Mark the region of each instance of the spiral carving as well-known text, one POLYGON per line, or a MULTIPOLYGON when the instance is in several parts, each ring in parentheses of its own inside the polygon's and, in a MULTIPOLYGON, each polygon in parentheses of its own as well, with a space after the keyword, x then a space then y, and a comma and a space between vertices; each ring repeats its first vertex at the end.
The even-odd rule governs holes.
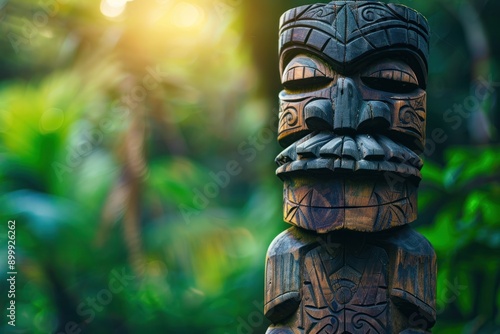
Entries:
POLYGON ((362 16, 366 21, 371 22, 375 20, 377 16, 377 15, 374 8, 366 8, 366 9, 362 11, 362 16))
POLYGON ((297 125, 298 121, 299 121, 298 112, 296 108, 292 107, 289 107, 282 111, 280 118, 280 127, 282 127, 286 125, 289 127, 293 127, 293 126, 297 125))
POLYGON ((417 155, 425 148, 426 99, 429 28, 423 15, 406 6, 366 0, 352 1, 337 0, 326 4, 305 5, 286 11, 280 19, 279 48, 281 82, 284 88, 280 95, 278 142, 284 149, 276 158, 276 174, 284 183, 283 220, 293 226, 275 238, 267 252, 264 314, 272 323, 266 334, 303 333, 317 334, 334 333, 429 333, 435 322, 436 258, 431 246, 424 238, 408 226, 417 217, 417 188, 421 178, 422 159, 417 155), (423 317, 417 323, 408 312, 415 310, 423 317))
POLYGON ((399 116, 400 121, 404 124, 409 125, 407 124, 411 124, 413 125, 417 123, 417 116, 414 109, 407 105, 400 109, 399 116))

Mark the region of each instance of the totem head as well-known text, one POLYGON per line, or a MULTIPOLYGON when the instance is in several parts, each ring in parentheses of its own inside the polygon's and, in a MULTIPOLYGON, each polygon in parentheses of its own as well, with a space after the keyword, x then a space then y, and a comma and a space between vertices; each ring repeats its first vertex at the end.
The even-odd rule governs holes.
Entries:
POLYGON ((421 178, 422 161, 418 155, 424 147, 425 135, 427 65, 429 32, 427 21, 423 16, 406 6, 369 1, 334 1, 329 3, 303 6, 288 11, 281 17, 279 50, 281 79, 284 89, 280 94, 280 104, 278 142, 285 148, 276 159, 279 166, 276 173, 284 182, 284 220, 292 224, 321 233, 342 229, 371 232, 378 231, 409 223, 416 219, 417 201, 416 191, 421 178))

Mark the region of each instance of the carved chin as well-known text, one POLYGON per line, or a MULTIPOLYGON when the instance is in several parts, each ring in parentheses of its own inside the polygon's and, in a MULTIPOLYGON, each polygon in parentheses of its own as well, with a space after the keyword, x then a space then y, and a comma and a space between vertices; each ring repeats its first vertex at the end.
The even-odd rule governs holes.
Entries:
POLYGON ((416 219, 417 213, 417 186, 405 180, 378 175, 376 177, 358 176, 348 179, 333 178, 327 179, 315 176, 292 177, 284 179, 284 221, 302 228, 322 233, 344 229, 365 232, 375 232, 410 223, 416 219))
POLYGON ((372 135, 339 136, 330 132, 321 132, 311 134, 288 147, 276 159, 280 166, 277 170, 277 174, 284 182, 284 220, 299 227, 323 233, 342 229, 371 232, 380 231, 412 222, 417 218, 417 200, 416 189, 421 178, 420 171, 423 162, 416 153, 384 136, 372 135))

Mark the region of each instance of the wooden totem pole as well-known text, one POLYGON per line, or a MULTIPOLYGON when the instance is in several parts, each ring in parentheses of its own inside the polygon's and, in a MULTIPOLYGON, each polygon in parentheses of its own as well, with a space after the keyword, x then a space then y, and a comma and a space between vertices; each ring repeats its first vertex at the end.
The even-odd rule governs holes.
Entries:
POLYGON ((265 315, 274 324, 268 328, 267 334, 330 333, 429 333, 435 322, 436 261, 434 252, 428 241, 408 225, 417 217, 417 188, 421 178, 422 161, 418 155, 423 149, 425 136, 427 62, 429 41, 429 29, 426 19, 419 13, 405 6, 371 1, 334 1, 327 4, 306 5, 288 11, 282 16, 280 24, 280 68, 284 89, 280 94, 280 105, 278 141, 285 148, 276 159, 278 165, 277 174, 284 183, 284 220, 294 226, 277 236, 270 246, 266 262, 265 315))

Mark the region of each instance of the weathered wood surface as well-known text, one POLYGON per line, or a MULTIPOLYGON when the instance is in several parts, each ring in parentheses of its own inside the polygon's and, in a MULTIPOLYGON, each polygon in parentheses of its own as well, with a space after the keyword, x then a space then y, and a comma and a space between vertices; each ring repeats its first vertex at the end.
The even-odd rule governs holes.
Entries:
POLYGON ((278 140, 285 149, 277 157, 277 175, 284 181, 284 220, 294 226, 277 237, 269 248, 266 269, 265 314, 273 323, 267 333, 428 333, 435 322, 435 296, 436 268, 434 251, 426 239, 407 225, 417 218, 417 190, 421 177, 422 161, 418 155, 425 143, 426 91, 429 28, 424 17, 408 7, 371 1, 335 1, 328 4, 307 5, 290 10, 282 16, 280 24, 280 68, 284 89, 280 95, 278 140))
POLYGON ((407 225, 397 229, 372 234, 347 231, 340 231, 328 234, 317 234, 294 227, 290 228, 275 239, 269 250, 266 266, 266 295, 265 314, 276 325, 269 333, 355 333, 399 333, 408 328, 423 329, 431 328, 435 321, 434 301, 435 297, 435 254, 427 240, 407 225))

